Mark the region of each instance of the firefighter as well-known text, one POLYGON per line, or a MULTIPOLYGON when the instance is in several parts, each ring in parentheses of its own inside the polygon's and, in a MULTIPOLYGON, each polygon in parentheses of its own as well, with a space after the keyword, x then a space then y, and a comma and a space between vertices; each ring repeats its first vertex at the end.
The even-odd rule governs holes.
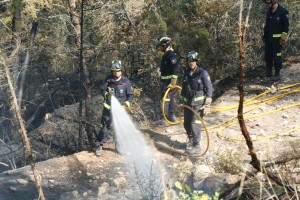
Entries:
POLYGON ((262 75, 265 77, 272 77, 272 81, 276 81, 280 80, 280 71, 282 67, 282 57, 281 50, 282 52, 282 47, 286 42, 287 36, 289 29, 289 20, 288 11, 281 5, 277 3, 277 0, 265 0, 265 2, 269 7, 266 16, 266 22, 264 28, 264 34, 265 50, 266 72, 262 75), (274 77, 272 70, 274 65, 275 72, 274 77))
MULTIPOLYGON (((181 97, 181 102, 186 105, 197 111, 202 119, 205 114, 208 114, 212 100, 212 85, 210 77, 207 71, 200 66, 200 61, 198 57, 198 53, 194 51, 190 51, 186 56, 187 61, 189 66, 184 73, 182 86, 181 97)), ((200 153, 201 126, 201 122, 199 120, 191 110, 184 108, 184 127, 186 131, 188 138, 186 149, 188 154, 196 154, 200 153)))
POLYGON ((109 132, 111 128, 112 118, 111 119, 110 101, 112 94, 118 100, 123 107, 129 107, 133 99, 133 89, 130 80, 124 76, 122 76, 122 71, 123 67, 120 60, 113 60, 110 67, 112 74, 107 76, 103 85, 101 89, 101 94, 103 95, 104 99, 103 109, 101 121, 101 129, 97 136, 96 149, 95 153, 97 156, 101 156, 102 147, 105 142, 109 140, 109 132))
POLYGON ((165 101, 166 102, 165 107, 165 113, 167 113, 167 117, 169 121, 174 122, 176 121, 175 112, 175 107, 174 100, 175 90, 171 91, 177 83, 177 79, 180 72, 179 57, 174 51, 172 47, 172 40, 169 36, 164 34, 165 35, 161 35, 158 39, 159 45, 163 54, 161 61, 160 69, 161 91, 161 98, 163 98, 165 93, 168 88, 171 88, 171 90, 165 101))

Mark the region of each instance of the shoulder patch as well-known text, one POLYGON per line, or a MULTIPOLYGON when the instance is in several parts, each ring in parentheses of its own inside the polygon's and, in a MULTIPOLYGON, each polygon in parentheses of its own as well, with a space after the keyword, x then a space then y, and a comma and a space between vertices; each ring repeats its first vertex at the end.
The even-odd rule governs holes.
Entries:
POLYGON ((176 64, 177 62, 177 58, 172 58, 171 61, 172 64, 176 64))
POLYGON ((210 81, 210 76, 205 77, 208 78, 206 79, 210 81))

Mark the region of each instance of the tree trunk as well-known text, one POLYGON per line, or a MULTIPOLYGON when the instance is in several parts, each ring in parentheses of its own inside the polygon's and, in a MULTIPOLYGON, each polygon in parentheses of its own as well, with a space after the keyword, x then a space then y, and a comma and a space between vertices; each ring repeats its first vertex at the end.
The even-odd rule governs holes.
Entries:
POLYGON ((244 91, 244 69, 245 63, 244 38, 245 38, 248 27, 248 21, 249 17, 250 9, 252 5, 252 0, 250 3, 249 8, 249 12, 247 16, 246 21, 245 27, 243 30, 242 25, 242 16, 243 4, 243 0, 240 0, 240 5, 239 26, 239 51, 240 71, 240 75, 238 87, 240 99, 239 101, 238 114, 238 119, 241 130, 244 137, 249 150, 249 154, 251 157, 251 161, 250 163, 255 169, 264 173, 279 185, 286 187, 289 191, 293 191, 293 188, 292 188, 286 184, 279 178, 274 174, 270 172, 263 166, 261 164, 255 152, 252 140, 245 123, 243 113, 244 91))
POLYGON ((41 185, 41 181, 40 183, 41 178, 35 166, 35 157, 32 153, 31 147, 30 144, 25 127, 25 124, 22 118, 20 108, 18 105, 17 101, 17 97, 15 92, 15 88, 13 86, 11 77, 10 72, 7 65, 3 63, 3 59, 1 58, 2 61, 1 64, 4 68, 5 74, 7 81, 10 93, 12 97, 12 99, 11 106, 17 122, 18 122, 19 127, 21 135, 25 144, 25 151, 28 158, 30 159, 31 163, 31 168, 33 172, 35 183, 41 200, 45 200, 45 199, 41 185))
POLYGON ((81 86, 80 90, 81 96, 80 94, 79 111, 79 118, 81 118, 80 122, 79 127, 79 149, 83 148, 82 147, 82 123, 84 120, 82 119, 83 115, 82 112, 83 108, 82 105, 83 97, 85 100, 85 115, 87 123, 84 124, 86 130, 90 145, 94 145, 92 140, 94 133, 95 135, 94 130, 92 124, 92 120, 91 109, 88 103, 90 99, 91 101, 92 96, 91 87, 91 82, 89 77, 89 73, 87 67, 87 63, 83 56, 83 42, 84 10, 84 0, 81 0, 81 4, 80 13, 77 12, 77 8, 76 1, 74 0, 69 0, 70 15, 71 21, 74 27, 75 33, 75 42, 77 47, 79 51, 79 60, 80 78, 81 86))

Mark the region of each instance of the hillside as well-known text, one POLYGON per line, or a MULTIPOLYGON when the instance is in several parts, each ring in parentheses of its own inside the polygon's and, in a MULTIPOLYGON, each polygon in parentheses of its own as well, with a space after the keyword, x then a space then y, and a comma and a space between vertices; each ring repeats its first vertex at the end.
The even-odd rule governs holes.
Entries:
MULTIPOLYGON (((224 194, 223 198, 227 199, 234 198, 238 189, 239 181, 245 179, 245 184, 254 184, 254 188, 244 187, 244 199, 254 199, 259 193, 258 180, 267 187, 267 178, 254 170, 250 164, 250 158, 246 144, 243 140, 238 124, 227 120, 235 116, 237 112, 236 108, 228 110, 229 106, 237 104, 239 96, 236 84, 228 84, 222 82, 214 87, 222 93, 214 100, 212 113, 204 119, 208 132, 208 136, 202 131, 202 152, 209 145, 208 151, 204 156, 197 158, 191 158, 172 152, 161 147, 157 143, 164 144, 183 151, 186 139, 185 132, 181 124, 169 126, 162 126, 152 125, 141 130, 149 143, 156 161, 160 163, 166 175, 165 181, 172 188, 175 181, 187 182, 197 189, 207 188, 207 192, 216 191, 224 194), (209 142, 205 141, 209 136, 209 142)), ((267 79, 262 79, 257 76, 261 70, 246 74, 245 91, 245 100, 249 99, 266 91, 271 91, 256 99, 252 99, 250 105, 244 107, 247 127, 253 140, 257 155, 266 165, 276 161, 283 161, 284 165, 277 165, 269 169, 289 180, 291 185, 298 190, 298 197, 300 193, 300 163, 298 159, 288 162, 284 161, 285 158, 299 155, 300 148, 300 122, 299 118, 300 108, 299 95, 300 79, 300 58, 294 58, 287 61, 282 72, 282 80, 275 83, 267 79)), ((133 180, 127 179, 130 172, 124 165, 124 157, 116 152, 114 143, 112 140, 104 146, 104 154, 100 157, 96 157, 93 152, 84 151, 61 157, 51 159, 37 163, 37 168, 41 176, 42 185, 45 196, 48 200, 83 199, 141 199, 141 195, 133 180)), ((38 199, 37 192, 33 180, 32 173, 29 166, 18 169, 6 171, 0 174, 0 200, 19 200, 38 199)), ((269 195, 263 194, 264 199, 269 195)))

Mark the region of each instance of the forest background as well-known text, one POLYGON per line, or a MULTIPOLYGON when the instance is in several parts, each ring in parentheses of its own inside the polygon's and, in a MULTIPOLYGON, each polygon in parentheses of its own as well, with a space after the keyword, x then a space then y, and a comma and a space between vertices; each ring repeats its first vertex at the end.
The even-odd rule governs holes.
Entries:
MULTIPOLYGON (((93 139, 98 127, 94 125, 95 115, 100 115, 101 109, 95 111, 89 102, 99 94, 100 87, 106 75, 110 73, 109 67, 112 60, 117 58, 121 60, 125 68, 124 74, 131 79, 137 92, 142 90, 141 95, 146 96, 156 103, 159 110, 159 81, 158 70, 161 56, 156 46, 158 36, 164 33, 168 34, 172 37, 174 50, 182 59, 188 51, 194 50, 199 52, 203 67, 209 71, 213 82, 230 78, 238 74, 239 59, 238 54, 238 23, 240 0, 144 0, 108 0, 104 1, 90 0, 43 0, 39 1, 29 0, 1 0, 0 5, 0 45, 1 49, 0 86, 0 133, 1 145, 11 150, 0 153, 1 157, 9 161, 11 169, 23 166, 28 162, 15 156, 12 144, 22 142, 18 123, 12 111, 12 97, 7 78, 7 68, 12 79, 26 131, 30 132, 40 125, 47 118, 47 114, 58 108, 78 103, 78 110, 74 136, 71 147, 69 141, 62 147, 56 148, 63 154, 90 148, 93 144, 93 139)), ((247 36, 245 40, 246 70, 257 70, 258 74, 263 71, 264 51, 262 37, 266 11, 267 7, 262 0, 244 1, 245 12, 252 1, 247 36)), ((300 3, 296 0, 280 1, 289 11, 291 25, 286 46, 283 51, 284 57, 299 55, 300 47, 300 3)), ((182 68, 186 67, 186 63, 181 59, 182 68)))

